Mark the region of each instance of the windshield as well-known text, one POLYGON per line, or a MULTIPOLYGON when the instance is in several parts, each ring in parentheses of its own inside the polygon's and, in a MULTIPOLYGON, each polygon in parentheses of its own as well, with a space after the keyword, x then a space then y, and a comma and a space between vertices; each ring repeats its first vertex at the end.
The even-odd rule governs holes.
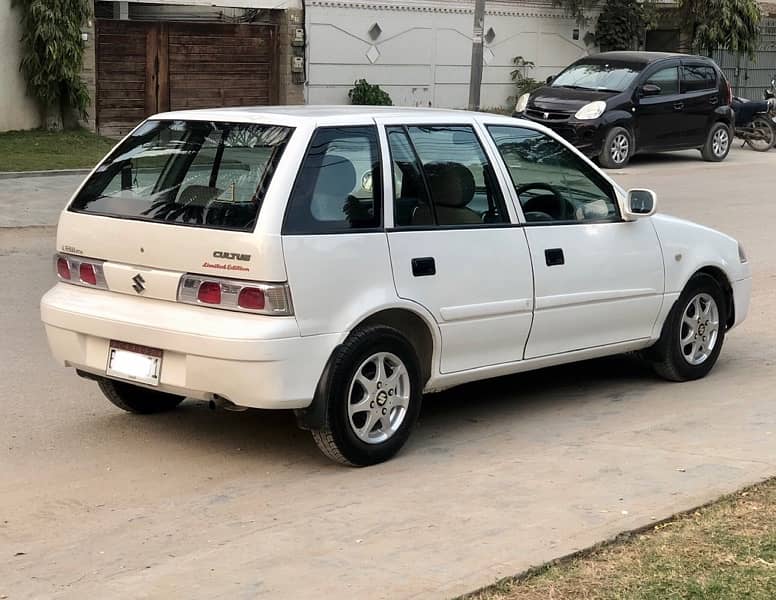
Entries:
POLYGON ((568 88, 600 91, 623 92, 635 79, 645 65, 612 61, 608 62, 598 61, 591 62, 577 63, 571 66, 561 73, 552 83, 552 87, 568 87, 568 88))
POLYGON ((268 125, 198 121, 159 121, 151 120, 142 125, 113 150, 87 181, 70 206, 70 210, 114 217, 244 231, 253 229, 270 180, 291 132, 289 128, 268 125))

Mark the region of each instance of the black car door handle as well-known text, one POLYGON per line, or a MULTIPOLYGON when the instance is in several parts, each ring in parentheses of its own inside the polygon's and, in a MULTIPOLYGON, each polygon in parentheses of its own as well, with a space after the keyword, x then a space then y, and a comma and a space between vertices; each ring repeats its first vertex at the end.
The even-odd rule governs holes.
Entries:
POLYGON ((565 261, 564 256, 563 250, 560 248, 555 248, 551 249, 545 249, 545 257, 547 266, 552 266, 563 265, 565 261))
POLYGON ((679 111, 683 110, 684 107, 684 103, 682 102, 677 102, 673 104, 673 106, 674 110, 679 111))
POLYGON ((423 257, 419 258, 414 258, 411 260, 412 268, 412 272, 415 277, 432 276, 436 274, 435 261, 434 257, 423 257))
POLYGON ((720 99, 716 96, 713 96, 709 98, 709 103, 713 105, 714 105, 718 104, 719 100, 720 99))

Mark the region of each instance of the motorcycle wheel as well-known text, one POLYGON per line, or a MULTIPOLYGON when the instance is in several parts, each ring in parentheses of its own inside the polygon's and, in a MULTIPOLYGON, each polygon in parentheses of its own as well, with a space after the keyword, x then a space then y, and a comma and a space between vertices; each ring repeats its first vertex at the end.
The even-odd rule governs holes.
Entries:
POLYGON ((751 124, 752 132, 746 137, 746 142, 754 151, 765 152, 771 149, 776 142, 776 131, 772 122, 768 118, 758 116, 753 119, 751 124))

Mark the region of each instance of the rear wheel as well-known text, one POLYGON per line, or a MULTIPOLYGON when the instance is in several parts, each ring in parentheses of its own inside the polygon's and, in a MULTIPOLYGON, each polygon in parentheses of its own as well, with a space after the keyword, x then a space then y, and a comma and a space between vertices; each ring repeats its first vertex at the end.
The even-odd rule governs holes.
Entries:
POLYGON ((716 122, 708 132, 706 143, 701 149, 701 153, 704 160, 711 162, 719 162, 725 159, 730 149, 731 136, 730 129, 725 123, 720 122, 716 122))
POLYGON ((724 293, 716 279, 707 274, 700 273, 692 277, 667 317, 660 339, 656 345, 645 353, 652 363, 656 372, 666 379, 673 381, 686 381, 703 377, 714 367, 724 342, 727 310, 724 293))
POLYGON ((116 406, 128 412, 140 414, 150 414, 168 411, 174 409, 183 401, 184 397, 145 388, 124 382, 103 378, 98 381, 99 387, 108 400, 116 406))
POLYGON ((312 432, 314 440, 323 453, 336 462, 353 466, 367 466, 387 460, 397 453, 407 440, 420 412, 422 386, 418 359, 414 348, 398 330, 384 326, 375 326, 362 329, 352 334, 337 352, 327 373, 327 380, 318 392, 327 395, 325 423, 323 427, 312 432))
POLYGON ((768 118, 762 117, 755 117, 752 122, 751 127, 753 131, 747 135, 746 142, 753 150, 763 152, 770 150, 776 141, 776 134, 773 123, 768 118))
POLYGON ((633 139, 628 130, 622 127, 613 127, 606 135, 604 141, 599 157, 599 162, 603 167, 611 169, 625 168, 634 152, 633 139))

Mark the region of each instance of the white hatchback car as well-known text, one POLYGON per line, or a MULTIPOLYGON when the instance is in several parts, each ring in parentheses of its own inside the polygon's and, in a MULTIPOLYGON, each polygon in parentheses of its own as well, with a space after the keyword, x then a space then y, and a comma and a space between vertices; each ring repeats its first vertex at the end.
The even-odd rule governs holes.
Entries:
POLYGON ((718 358, 726 331, 745 319, 751 292, 751 269, 738 241, 716 231, 655 213, 655 196, 648 190, 625 191, 571 146, 540 124, 494 115, 422 109, 346 107, 276 107, 186 111, 156 115, 138 126, 91 173, 60 216, 55 260, 59 281, 42 299, 41 311, 52 352, 59 362, 96 381, 109 400, 129 412, 151 413, 175 408, 187 395, 226 406, 292 409, 326 455, 344 464, 367 465, 388 459, 405 443, 419 414, 422 394, 470 381, 628 351, 641 351, 668 380, 688 380, 705 376, 718 358))

